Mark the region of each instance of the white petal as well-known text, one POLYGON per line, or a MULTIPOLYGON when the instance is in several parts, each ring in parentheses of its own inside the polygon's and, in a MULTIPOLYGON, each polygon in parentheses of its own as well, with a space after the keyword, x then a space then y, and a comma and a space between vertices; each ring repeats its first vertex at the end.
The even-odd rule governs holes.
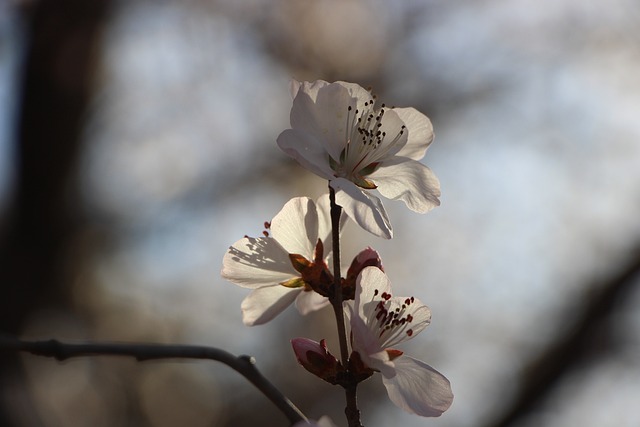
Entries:
POLYGON ((288 155, 293 158, 303 167, 321 177, 327 179, 331 179, 334 175, 329 163, 329 155, 324 145, 313 134, 303 131, 295 129, 287 129, 280 134, 277 139, 277 143, 280 149, 288 155))
POLYGON ((347 308, 350 312, 348 316, 350 321, 350 325, 352 340, 352 346, 354 351, 358 352, 364 364, 373 369, 377 370, 390 377, 395 375, 394 362, 390 361, 388 353, 381 347, 377 336, 359 315, 353 311, 352 305, 346 305, 347 308))
POLYGON ((289 254, 299 254, 311 260, 313 256, 314 250, 318 237, 318 217, 315 204, 312 200, 306 197, 298 197, 289 200, 271 222, 271 233, 273 237, 284 249, 289 254))
POLYGON ((276 284, 300 275, 292 267, 287 251, 272 238, 252 238, 246 237, 233 244, 225 254, 223 259, 222 276, 226 279, 242 287, 253 288, 276 284))
POLYGON ((391 312, 398 310, 404 320, 411 316, 412 320, 397 325, 384 331, 379 337, 380 345, 385 348, 393 348, 401 343, 411 339, 417 335, 429 325, 431 320, 431 310, 419 300, 414 298, 413 302, 409 302, 410 298, 404 297, 394 297, 388 302, 387 309, 391 312))
POLYGON ((342 150, 345 148, 348 134, 350 134, 353 126, 356 108, 361 111, 364 103, 372 100, 371 94, 358 85, 352 83, 338 82, 329 84, 321 81, 310 84, 305 83, 299 88, 293 102, 290 118, 292 128, 310 133, 320 141, 334 160, 339 161, 342 150), (351 106, 351 112, 347 108, 351 106))
POLYGON ((364 316, 363 307, 366 303, 381 301, 381 293, 386 293, 391 294, 391 284, 386 274, 378 268, 370 266, 363 269, 356 280, 355 304, 359 309, 359 313, 364 316))
POLYGON ((331 238, 332 230, 330 210, 330 203, 329 194, 324 194, 316 199, 316 206, 318 217, 318 235, 320 239, 322 239, 324 246, 324 255, 327 256, 332 249, 331 246, 331 238))
POLYGON ((402 130, 403 122, 393 109, 385 110, 384 117, 382 121, 382 127, 378 130, 386 134, 382 141, 375 150, 371 150, 365 160, 362 161, 363 166, 376 162, 384 162, 396 155, 407 143, 407 132, 402 130))
POLYGON ((242 302, 241 307, 243 315, 243 321, 245 325, 250 326, 262 324, 267 322, 275 317, 291 304, 302 290, 302 288, 289 288, 278 285, 273 286, 264 287, 253 290, 242 302))
POLYGON ((361 227, 374 235, 388 239, 392 238, 393 234, 392 228, 386 212, 381 202, 378 198, 363 191, 350 181, 343 178, 336 178, 330 182, 331 186, 336 190, 336 203, 342 207, 345 213, 361 227))
POLYGON ((414 160, 419 160, 423 158, 429 146, 432 142, 434 138, 433 127, 431 121, 423 114, 413 108, 396 108, 392 110, 395 111, 406 126, 408 133, 408 139, 406 145, 396 155, 410 158, 414 160))
POLYGON ((292 101, 295 97, 297 95, 298 91, 302 84, 303 83, 295 79, 292 79, 289 83, 289 90, 292 101))
POLYGON ((404 201, 408 208, 419 213, 424 213, 440 205, 440 185, 436 176, 429 168, 417 161, 402 157, 396 157, 390 161, 382 164, 378 169, 368 176, 377 186, 378 191, 384 196, 390 199, 404 201))
POLYGON ((340 154, 346 143, 348 107, 355 102, 344 87, 336 84, 330 84, 320 88, 315 94, 315 98, 302 88, 298 92, 293 102, 290 119, 292 129, 298 130, 312 135, 321 142, 326 151, 335 160, 340 160, 340 154))
POLYGON ((333 84, 339 85, 343 87, 347 90, 349 94, 357 103, 354 108, 361 112, 366 108, 368 108, 363 105, 366 103, 372 107, 374 99, 370 92, 359 85, 355 83, 346 82, 342 81, 338 81, 333 84))
MULTIPOLYGON (((332 251, 332 228, 330 210, 330 199, 328 193, 319 197, 316 202, 318 217, 318 236, 323 240, 325 260, 326 258, 327 260, 332 251)), ((342 233, 343 228, 349 218, 346 214, 342 214, 340 218, 339 227, 339 232, 342 233)))
POLYGON ((453 400, 453 394, 448 379, 428 365, 421 361, 405 356, 401 356, 395 360, 395 371, 396 375, 391 378, 383 377, 383 383, 387 390, 390 400, 399 407, 408 412, 427 417, 437 417, 449 408, 453 400))
POLYGON ((386 274, 376 267, 366 267, 359 275, 356 282, 356 290, 354 304, 358 309, 358 315, 372 331, 380 348, 392 348, 401 343, 410 339, 418 334, 430 324, 431 318, 431 312, 429 308, 416 298, 398 297, 392 297, 385 302, 386 309, 390 312, 396 311, 402 320, 410 317, 411 321, 406 321, 385 330, 381 333, 377 316, 378 312, 376 309, 379 303, 384 300, 381 296, 385 293, 391 295, 391 284, 386 274))
POLYGON ((373 100, 373 97, 370 92, 361 86, 355 83, 348 82, 342 81, 337 81, 333 84, 339 85, 347 89, 350 95, 354 98, 356 98, 364 104, 365 102, 369 102, 373 100))
POLYGON ((290 92, 293 100, 294 100, 300 89, 311 97, 311 99, 315 101, 317 94, 318 90, 325 86, 331 84, 323 80, 317 80, 313 82, 302 82, 294 80, 290 83, 290 92))
POLYGON ((295 301, 296 307, 300 313, 300 314, 305 315, 313 311, 321 309, 329 304, 329 299, 315 292, 311 291, 302 291, 298 296, 295 301))

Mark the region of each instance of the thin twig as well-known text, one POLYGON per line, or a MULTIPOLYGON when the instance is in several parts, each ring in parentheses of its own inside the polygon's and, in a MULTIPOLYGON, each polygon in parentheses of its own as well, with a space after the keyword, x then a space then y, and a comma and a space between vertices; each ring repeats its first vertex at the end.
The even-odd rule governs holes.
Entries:
POLYGON ((333 258, 334 280, 334 295, 331 302, 333 306, 337 324, 342 364, 346 367, 348 363, 348 348, 346 336, 346 330, 344 320, 344 315, 342 303, 343 302, 341 280, 340 253, 340 218, 342 209, 335 201, 335 190, 329 185, 330 193, 330 212, 332 228, 332 246, 333 258))
MULTIPOLYGON (((337 205, 335 199, 335 190, 329 185, 330 195, 330 210, 332 229, 332 237, 334 277, 334 295, 331 301, 336 319, 341 355, 342 365, 348 369, 349 363, 349 355, 344 318, 342 288, 342 281, 340 263, 340 242, 339 238, 340 230, 340 218, 342 211, 341 206, 337 205)), ((346 399, 346 405, 345 412, 349 427, 362 427, 360 419, 360 412, 358 408, 356 395, 357 385, 357 381, 352 381, 349 385, 345 387, 346 399)))
POLYGON ((25 341, 12 337, 0 335, 0 351, 13 351, 26 352, 36 355, 54 358, 60 361, 77 357, 109 355, 134 357, 137 361, 143 361, 165 359, 202 359, 218 361, 230 367, 243 376, 262 392, 276 407, 282 411, 292 425, 300 421, 308 421, 303 413, 268 380, 261 374, 255 365, 255 358, 246 355, 236 356, 218 348, 202 346, 135 343, 90 343, 76 344, 64 343, 54 339, 45 341, 25 341))

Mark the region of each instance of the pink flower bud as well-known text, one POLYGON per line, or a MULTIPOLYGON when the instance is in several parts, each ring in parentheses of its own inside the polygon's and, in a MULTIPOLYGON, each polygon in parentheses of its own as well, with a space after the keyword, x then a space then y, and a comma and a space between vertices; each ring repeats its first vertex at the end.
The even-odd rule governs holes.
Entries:
POLYGON ((291 341, 294 352, 299 363, 308 371, 322 379, 332 384, 336 384, 338 372, 342 371, 342 366, 334 356, 327 351, 326 343, 324 339, 319 343, 306 338, 294 338, 291 341))
POLYGON ((376 250, 375 250, 370 247, 368 247, 361 251, 353 260, 347 272, 347 277, 342 281, 343 293, 343 299, 345 300, 354 299, 355 283, 358 276, 363 269, 370 266, 379 268, 380 270, 384 271, 380 257, 376 250))

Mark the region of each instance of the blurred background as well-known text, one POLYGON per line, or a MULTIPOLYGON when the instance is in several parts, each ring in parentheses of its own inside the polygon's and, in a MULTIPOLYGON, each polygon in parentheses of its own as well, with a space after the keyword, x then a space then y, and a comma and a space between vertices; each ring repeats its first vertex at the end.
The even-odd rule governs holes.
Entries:
MULTIPOLYGON (((634 0, 540 2, 529 0, 394 1, 374 0, 216 0, 162 1, 4 0, 0 12, 0 333, 35 339, 136 341, 208 345, 255 356, 261 370, 312 419, 328 413, 338 425, 345 425, 343 392, 314 378, 296 364, 288 342, 292 337, 326 338, 337 354, 331 310, 301 317, 291 308, 266 326, 243 327, 239 306, 247 291, 220 279, 221 259, 228 246, 245 235, 257 236, 290 197, 323 194, 327 185, 278 150, 275 137, 289 126, 289 80, 347 80, 371 87, 387 105, 414 106, 432 118, 437 138, 424 159, 442 181, 442 206, 427 215, 413 214, 400 203, 386 201, 396 238, 385 242, 353 227, 344 241, 343 263, 367 245, 378 248, 397 295, 415 295, 432 308, 432 325, 401 349, 435 367, 450 379, 456 396, 452 408, 439 419, 424 419, 404 413, 389 401, 378 376, 359 386, 363 424, 369 427, 640 426, 640 150, 640 4, 634 0)), ((287 420, 240 375, 214 362, 145 362, 99 356, 60 362, 33 356, 0 354, 0 426, 87 427, 286 426, 287 420)))

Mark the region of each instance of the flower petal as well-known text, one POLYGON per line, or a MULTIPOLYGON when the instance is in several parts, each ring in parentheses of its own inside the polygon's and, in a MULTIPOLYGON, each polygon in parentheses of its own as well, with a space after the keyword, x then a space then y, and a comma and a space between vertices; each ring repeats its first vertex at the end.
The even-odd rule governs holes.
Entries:
POLYGON ((287 129, 280 134, 277 139, 277 143, 280 149, 288 155, 293 158, 303 167, 309 170, 319 176, 326 179, 331 179, 334 175, 329 163, 329 155, 325 147, 317 137, 310 133, 296 129, 287 129))
POLYGON ((440 205, 440 185, 436 176, 428 167, 417 161, 403 157, 397 157, 380 165, 380 167, 369 176, 375 183, 379 192, 388 199, 404 201, 408 208, 419 213, 425 213, 440 205))
POLYGON ((355 312, 352 304, 345 304, 349 313, 347 317, 349 318, 352 341, 352 347, 354 351, 358 352, 363 363, 370 368, 380 371, 385 375, 391 377, 395 375, 394 362, 390 361, 389 354, 380 345, 378 338, 365 321, 355 312))
POLYGON ((300 314, 305 315, 313 311, 321 309, 329 304, 329 299, 315 292, 311 291, 302 291, 298 296, 295 301, 296 307, 300 313, 300 314))
POLYGON ((393 237, 393 233, 391 225, 386 212, 382 203, 378 198, 363 191, 350 181, 343 178, 336 178, 329 183, 336 191, 336 203, 342 207, 345 213, 361 227, 367 231, 377 236, 389 239, 393 237))
POLYGON ((394 297, 388 302, 387 309, 391 312, 395 311, 401 315, 403 322, 393 327, 386 330, 378 336, 380 344, 383 348, 392 348, 416 336, 430 324, 431 320, 431 312, 429 308, 417 299, 404 297, 394 297))
POLYGON ((301 86, 293 102, 290 116, 291 128, 311 135, 319 141, 330 156, 337 162, 340 158, 340 154, 345 145, 348 125, 348 106, 355 103, 345 88, 335 84, 330 84, 320 88, 316 93, 307 93, 305 85, 301 86))
POLYGON ((371 266, 363 269, 356 281, 356 290, 354 303, 359 309, 359 315, 366 321, 373 312, 368 312, 369 303, 373 303, 374 307, 380 299, 383 293, 391 294, 391 283, 387 276, 383 271, 376 267, 371 266))
POLYGON ((431 121, 423 114, 413 108, 395 108, 393 109, 404 123, 408 132, 408 137, 407 142, 401 150, 396 155, 410 158, 414 160, 419 160, 423 158, 427 150, 434 138, 433 127, 431 121))
MULTIPOLYGON (((316 204, 318 216, 318 235, 323 241, 325 259, 326 257, 327 259, 332 251, 332 230, 330 210, 330 199, 328 194, 324 194, 316 200, 316 204)), ((339 232, 342 233, 343 228, 349 218, 346 214, 340 216, 339 232)))
POLYGON ((313 259, 314 250, 318 237, 318 217, 315 203, 310 199, 306 197, 297 197, 288 201, 279 213, 275 216, 271 222, 271 233, 273 237, 284 249, 289 254, 299 254, 310 260, 313 259))
POLYGON ((391 284, 385 273, 376 267, 365 267, 356 281, 356 290, 354 302, 354 306, 358 308, 358 315, 371 331, 377 342, 379 349, 391 348, 414 337, 429 325, 431 320, 431 310, 419 300, 412 297, 384 297, 384 293, 391 296, 391 284), (384 304, 386 310, 391 313, 398 313, 396 318, 400 322, 382 327, 379 317, 380 313, 377 309, 380 303, 384 304))
POLYGON ((329 85, 330 83, 326 81, 322 80, 317 80, 313 82, 299 81, 293 79, 290 83, 290 93, 293 100, 296 96, 301 88, 306 93, 314 100, 316 99, 318 90, 325 86, 329 85))
POLYGON ((223 258, 222 277, 242 287, 253 288, 280 283, 300 275, 293 268, 286 250, 272 238, 254 238, 246 237, 233 244, 225 254, 223 258))
POLYGON ((259 288, 254 290, 242 301, 241 308, 243 315, 243 323, 248 326, 263 324, 271 320, 291 304, 302 290, 302 288, 289 288, 277 285, 259 288))
POLYGON ((402 128, 405 124, 393 109, 385 110, 384 118, 382 121, 382 126, 377 130, 385 134, 380 143, 374 150, 370 150, 367 156, 362 161, 362 166, 377 162, 384 162, 396 155, 407 144, 407 130, 402 128))
POLYGON ((322 81, 311 83, 304 82, 300 85, 294 100, 290 115, 291 127, 314 135, 323 145, 328 153, 335 161, 339 161, 341 153, 345 147, 348 135, 351 131, 356 108, 362 111, 363 104, 372 100, 371 94, 357 84, 342 82, 329 83, 322 81), (351 113, 347 108, 352 107, 351 113))
POLYGON ((452 405, 453 395, 448 379, 431 367, 423 362, 406 356, 401 356, 395 360, 395 376, 388 378, 383 375, 383 383, 387 390, 390 399, 394 404, 408 412, 427 417, 438 417, 452 405))

